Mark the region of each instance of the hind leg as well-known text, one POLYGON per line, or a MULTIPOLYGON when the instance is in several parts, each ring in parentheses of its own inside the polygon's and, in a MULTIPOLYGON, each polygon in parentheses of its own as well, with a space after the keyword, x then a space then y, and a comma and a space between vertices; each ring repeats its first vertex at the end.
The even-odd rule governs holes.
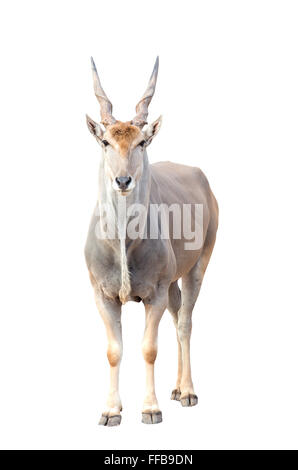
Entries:
POLYGON ((195 265, 187 274, 182 277, 182 298, 181 307, 178 314, 178 337, 181 345, 182 367, 182 372, 180 386, 181 395, 180 396, 180 401, 183 406, 193 406, 197 404, 198 399, 194 392, 191 372, 190 349, 190 341, 192 326, 192 312, 196 301, 199 294, 204 275, 210 259, 215 240, 210 243, 206 243, 203 249, 199 259, 195 265))
POLYGON ((171 313, 176 330, 177 341, 178 349, 178 370, 177 377, 176 386, 171 395, 171 399, 179 401, 180 399, 180 387, 182 372, 182 355, 181 346, 178 335, 178 313, 181 306, 181 292, 179 287, 177 281, 170 285, 169 290, 169 294, 168 309, 171 313))

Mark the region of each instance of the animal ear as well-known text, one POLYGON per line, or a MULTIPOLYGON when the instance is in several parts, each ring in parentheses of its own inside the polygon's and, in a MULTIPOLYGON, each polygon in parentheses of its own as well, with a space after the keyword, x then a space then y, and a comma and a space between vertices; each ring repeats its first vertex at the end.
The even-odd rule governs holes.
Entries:
POLYGON ((157 134, 159 131, 161 127, 162 121, 162 116, 159 117, 159 118, 152 123, 145 129, 144 134, 147 146, 148 145, 149 145, 153 139, 157 134))
POLYGON ((94 121, 86 114, 86 120, 88 128, 91 134, 94 135, 96 139, 100 141, 101 140, 103 135, 103 131, 99 124, 98 124, 94 121))

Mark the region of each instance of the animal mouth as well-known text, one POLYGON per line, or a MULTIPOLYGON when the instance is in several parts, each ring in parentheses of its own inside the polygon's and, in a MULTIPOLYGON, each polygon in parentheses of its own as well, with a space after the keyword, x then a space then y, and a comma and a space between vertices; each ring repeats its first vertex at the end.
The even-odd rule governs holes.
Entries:
POLYGON ((127 194, 131 193, 132 189, 126 189, 124 190, 120 190, 121 195, 129 195, 127 194))

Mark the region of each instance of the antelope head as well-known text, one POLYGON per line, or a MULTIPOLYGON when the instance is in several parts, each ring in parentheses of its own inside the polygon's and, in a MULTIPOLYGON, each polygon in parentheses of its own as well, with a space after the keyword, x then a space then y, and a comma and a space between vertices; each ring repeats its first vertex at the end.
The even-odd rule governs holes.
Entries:
POLYGON ((88 128, 102 148, 105 172, 111 183, 113 189, 123 195, 128 195, 134 188, 142 176, 146 156, 146 148, 158 132, 161 126, 161 116, 155 121, 143 130, 143 128, 147 123, 148 107, 154 94, 158 73, 159 59, 157 58, 147 88, 143 96, 136 106, 136 116, 130 121, 126 122, 122 122, 115 119, 112 114, 112 105, 105 93, 101 85, 95 64, 91 57, 92 71, 95 95, 98 100, 100 105, 101 123, 104 127, 94 121, 86 114, 88 128))

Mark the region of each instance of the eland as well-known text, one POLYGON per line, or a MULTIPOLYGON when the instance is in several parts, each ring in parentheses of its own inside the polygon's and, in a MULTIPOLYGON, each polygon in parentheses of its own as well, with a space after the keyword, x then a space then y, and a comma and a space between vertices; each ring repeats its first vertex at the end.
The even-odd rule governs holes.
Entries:
POLYGON ((146 370, 146 392, 142 412, 142 423, 153 424, 163 421, 155 391, 154 366, 157 354, 158 325, 166 308, 171 313, 176 330, 178 349, 178 377, 171 398, 180 402, 182 406, 195 406, 198 401, 192 382, 190 355, 190 341, 192 326, 192 313, 215 242, 218 223, 218 205, 205 176, 199 168, 168 162, 148 163, 147 148, 161 128, 161 117, 147 125, 148 108, 155 91, 159 62, 157 57, 147 89, 136 107, 136 116, 128 122, 117 121, 113 116, 111 103, 102 87, 93 59, 91 59, 95 96, 99 100, 102 126, 86 116, 88 128, 102 149, 100 163, 98 200, 91 221, 85 249, 85 255, 97 307, 105 325, 108 342, 107 355, 110 367, 110 387, 106 406, 99 423, 108 426, 120 425, 122 405, 119 393, 119 371, 122 353, 121 307, 128 301, 142 301, 145 308, 146 323, 142 347, 146 370), (190 247, 190 238, 181 227, 185 225, 185 214, 189 217, 193 236, 200 232, 200 243, 190 247), (131 236, 128 232, 128 227, 133 220, 137 236, 131 236), (195 206, 201 208, 201 216, 197 222, 195 206), (133 216, 137 211, 141 215, 136 222, 133 216), (167 215, 160 207, 169 208, 167 215), (191 205, 190 211, 183 210, 191 205), (181 289, 177 283, 181 279, 181 289), (157 208, 155 212, 150 209, 157 208))

